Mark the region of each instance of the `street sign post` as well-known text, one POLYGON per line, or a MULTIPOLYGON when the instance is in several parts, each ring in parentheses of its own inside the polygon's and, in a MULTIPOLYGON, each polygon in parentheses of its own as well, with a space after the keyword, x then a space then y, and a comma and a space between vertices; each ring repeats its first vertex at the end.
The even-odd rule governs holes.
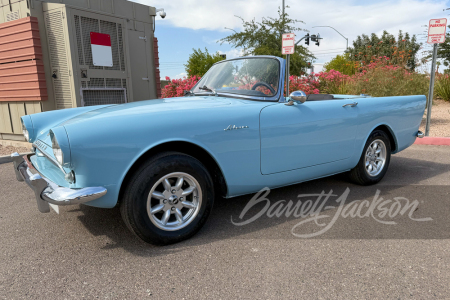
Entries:
POLYGON ((282 54, 285 55, 293 54, 295 50, 295 34, 293 33, 286 33, 282 35, 282 54))
POLYGON ((430 75, 430 84, 428 96, 426 125, 425 132, 425 136, 429 136, 430 125, 431 119, 431 112, 434 89, 435 75, 437 53, 438 43, 444 43, 446 38, 447 18, 442 18, 440 19, 432 19, 429 21, 428 32, 428 36, 427 43, 433 44, 433 48, 432 63, 430 75))
POLYGON ((295 34, 293 33, 286 33, 282 35, 282 54, 287 56, 286 59, 286 88, 286 97, 289 97, 289 73, 290 55, 294 53, 295 51, 295 34))
POLYGON ((445 41, 446 32, 447 24, 447 20, 446 18, 443 18, 439 19, 432 19, 429 21, 428 32, 428 36, 427 43, 433 44, 438 43, 444 43, 445 41))

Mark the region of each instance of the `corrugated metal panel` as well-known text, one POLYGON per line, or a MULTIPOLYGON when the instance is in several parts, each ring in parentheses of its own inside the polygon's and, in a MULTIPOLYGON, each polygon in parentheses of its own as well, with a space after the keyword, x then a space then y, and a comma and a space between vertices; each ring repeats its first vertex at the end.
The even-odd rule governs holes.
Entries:
POLYGON ((0 24, 0 64, 9 63, 19 61, 35 59, 42 59, 42 52, 37 18, 33 17, 29 17, 17 20, 0 24))
POLYGON ((29 61, 25 61, 0 65, 0 101, 38 101, 47 100, 48 97, 45 79, 44 67, 42 61, 36 60, 31 60, 29 61))
POLYGON ((73 108, 72 100, 72 96, 70 84, 69 67, 68 67, 65 38, 64 32, 62 11, 52 11, 45 14, 47 34, 52 72, 56 72, 56 76, 53 80, 54 91, 55 95, 56 109, 73 108))
POLYGON ((42 55, 39 31, 37 18, 33 17, 29 17, 1 24, 0 25, 0 101, 42 101, 48 98, 45 80, 44 68, 42 62, 42 55))

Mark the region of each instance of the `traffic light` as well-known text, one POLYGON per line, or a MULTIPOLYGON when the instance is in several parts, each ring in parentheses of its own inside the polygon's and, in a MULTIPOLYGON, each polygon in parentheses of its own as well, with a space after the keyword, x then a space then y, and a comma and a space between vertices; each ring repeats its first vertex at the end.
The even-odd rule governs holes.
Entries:
POLYGON ((316 43, 314 43, 318 46, 320 46, 320 41, 321 37, 320 39, 320 34, 317 34, 316 39, 316 43))
POLYGON ((305 43, 307 45, 309 45, 310 39, 310 35, 308 34, 310 33, 306 34, 305 43))

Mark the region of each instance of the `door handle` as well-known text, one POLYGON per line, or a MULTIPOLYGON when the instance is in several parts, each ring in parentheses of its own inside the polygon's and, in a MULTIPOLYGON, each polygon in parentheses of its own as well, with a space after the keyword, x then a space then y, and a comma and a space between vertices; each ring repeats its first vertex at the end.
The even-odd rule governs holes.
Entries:
POLYGON ((354 102, 352 103, 346 104, 341 107, 344 107, 348 106, 355 107, 358 103, 358 102, 354 102))

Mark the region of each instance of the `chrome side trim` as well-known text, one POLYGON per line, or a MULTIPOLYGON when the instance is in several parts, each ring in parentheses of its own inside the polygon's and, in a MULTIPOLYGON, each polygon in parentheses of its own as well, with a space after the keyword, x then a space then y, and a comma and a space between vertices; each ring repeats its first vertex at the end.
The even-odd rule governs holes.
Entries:
POLYGON ((44 151, 39 144, 35 143, 33 143, 32 146, 39 150, 42 155, 43 155, 59 168, 66 176, 67 172, 64 169, 59 163, 56 159, 50 156, 44 151))
POLYGON ((46 213, 50 211, 49 203, 61 206, 85 203, 99 198, 107 193, 107 189, 103 187, 88 187, 80 189, 73 189, 59 186, 41 175, 33 166, 28 157, 30 155, 21 156, 17 153, 13 153, 11 156, 14 163, 14 168, 18 181, 24 181, 34 190, 39 212, 46 213))
POLYGON ((425 135, 423 132, 419 131, 418 131, 416 135, 418 138, 423 138, 425 135))

